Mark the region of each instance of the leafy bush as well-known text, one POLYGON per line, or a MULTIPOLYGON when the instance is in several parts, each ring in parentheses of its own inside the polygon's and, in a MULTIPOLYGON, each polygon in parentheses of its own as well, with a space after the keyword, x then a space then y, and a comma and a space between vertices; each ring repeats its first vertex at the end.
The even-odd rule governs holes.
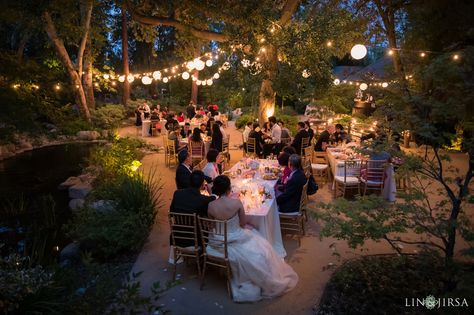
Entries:
POLYGON ((160 187, 154 182, 154 176, 150 175, 146 181, 141 174, 133 177, 123 175, 114 181, 110 181, 97 188, 93 195, 95 199, 112 200, 113 209, 94 210, 89 204, 77 214, 67 228, 69 236, 81 243, 81 247, 89 251, 96 257, 101 259, 114 257, 127 252, 135 252, 141 249, 148 236, 149 230, 153 225, 158 205, 158 200, 160 187))
POLYGON ((98 127, 106 129, 114 129, 118 127, 120 123, 125 117, 125 111, 122 105, 107 104, 96 109, 91 111, 92 120, 94 124, 98 127))
POLYGON ((236 123, 235 124, 236 128, 240 129, 245 127, 245 125, 249 122, 254 122, 256 118, 255 116, 247 114, 244 114, 242 115, 236 119, 236 123))
POLYGON ((114 139, 110 145, 103 147, 97 147, 91 154, 89 161, 90 167, 93 168, 98 180, 104 182, 115 178, 122 175, 129 175, 135 172, 137 163, 142 158, 143 154, 139 149, 146 145, 138 139, 128 138, 120 138, 114 139))
POLYGON ((52 274, 43 269, 39 264, 34 267, 29 267, 29 262, 28 258, 15 255, 11 255, 4 258, 0 256, 0 310, 3 310, 6 314, 17 310, 20 306, 20 302, 29 295, 34 294, 51 283, 52 274))

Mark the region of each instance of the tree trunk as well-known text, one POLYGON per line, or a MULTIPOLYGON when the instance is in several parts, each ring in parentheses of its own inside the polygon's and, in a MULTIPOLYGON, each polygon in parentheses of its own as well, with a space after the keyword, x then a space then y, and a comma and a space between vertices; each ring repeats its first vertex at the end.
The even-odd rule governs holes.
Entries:
MULTIPOLYGON (((87 101, 85 95, 82 85, 81 78, 74 66, 64 45, 64 42, 58 36, 54 24, 48 11, 44 11, 42 15, 44 22, 44 28, 54 47, 58 56, 68 75, 72 85, 74 89, 75 98, 80 111, 85 119, 90 122, 91 118, 89 109, 87 105, 87 101)), ((82 60, 79 61, 82 63, 82 60)))
POLYGON ((258 117, 260 125, 261 124, 269 119, 267 118, 274 115, 275 109, 275 93, 273 89, 273 81, 276 76, 277 65, 278 59, 277 60, 276 48, 272 45, 267 46, 265 51, 262 55, 262 61, 266 69, 265 77, 262 81, 260 86, 259 97, 259 104, 258 117))
POLYGON ((20 41, 17 50, 17 57, 19 62, 21 62, 23 57, 24 51, 25 48, 29 38, 29 35, 25 34, 20 41))
POLYGON ((128 101, 130 98, 130 84, 127 79, 129 72, 129 67, 128 44, 128 26, 126 13, 125 6, 123 6, 122 9, 122 51, 123 73, 124 77, 125 75, 125 80, 123 84, 122 105, 126 106, 128 101))
POLYGON ((95 109, 95 102, 93 82, 93 76, 92 57, 90 43, 88 43, 85 54, 84 69, 83 81, 83 85, 87 103, 89 109, 95 109))
POLYGON ((446 263, 449 263, 452 259, 454 255, 454 251, 456 239, 456 230, 457 220, 460 210, 461 202, 460 200, 457 200, 453 201, 453 207, 451 213, 450 220, 449 218, 448 235, 448 240, 446 248, 446 263))

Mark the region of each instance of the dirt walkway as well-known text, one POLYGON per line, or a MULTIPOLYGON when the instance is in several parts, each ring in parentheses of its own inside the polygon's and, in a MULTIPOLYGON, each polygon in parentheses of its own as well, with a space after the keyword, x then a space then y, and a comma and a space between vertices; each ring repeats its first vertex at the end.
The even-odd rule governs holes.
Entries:
MULTIPOLYGON (((197 271, 192 266, 178 265, 178 272, 181 282, 167 291, 159 301, 174 314, 312 314, 313 307, 318 301, 330 276, 330 271, 322 270, 328 266, 342 263, 333 253, 335 247, 343 260, 362 255, 394 252, 383 242, 367 242, 364 249, 356 251, 348 248, 345 242, 332 239, 325 239, 321 241, 318 236, 320 227, 311 217, 307 225, 307 234, 302 240, 299 247, 296 239, 284 237, 284 245, 288 255, 285 260, 292 266, 299 276, 299 283, 295 289, 281 297, 252 304, 234 304, 227 294, 225 277, 212 269, 206 276, 206 284, 203 290, 199 290, 199 281, 197 277, 197 271)), ((167 168, 164 164, 164 153, 159 153, 146 155, 142 161, 144 173, 147 173, 150 169, 155 168, 163 185, 162 194, 163 204, 159 211, 156 222, 151 232, 147 243, 138 257, 133 267, 133 272, 143 271, 139 278, 143 288, 143 294, 150 294, 149 289, 154 282, 158 281, 163 285, 172 279, 172 266, 167 261, 170 250, 169 243, 169 228, 167 218, 167 214, 172 195, 175 190, 175 168, 167 168)), ((242 152, 234 146, 241 144, 241 132, 235 129, 233 122, 230 122, 226 130, 230 135, 231 147, 231 166, 242 157, 242 152)), ((316 195, 311 196, 311 202, 332 201, 332 196, 327 184, 323 185, 316 195)), ((136 136, 135 127, 127 127, 120 130, 120 136, 136 136)), ((147 142, 162 146, 161 137, 145 138, 147 142)))

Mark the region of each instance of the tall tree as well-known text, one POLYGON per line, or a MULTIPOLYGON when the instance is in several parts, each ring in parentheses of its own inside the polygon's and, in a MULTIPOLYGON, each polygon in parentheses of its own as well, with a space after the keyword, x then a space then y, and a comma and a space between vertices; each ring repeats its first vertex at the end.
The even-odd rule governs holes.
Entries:
POLYGON ((63 39, 59 36, 49 8, 43 9, 42 18, 44 23, 43 27, 53 45, 57 55, 66 71, 69 77, 72 86, 75 87, 74 92, 76 102, 83 116, 86 120, 91 121, 90 112, 82 81, 83 66, 84 54, 90 30, 93 5, 92 1, 86 1, 81 3, 81 12, 83 12, 82 24, 80 28, 82 33, 76 56, 76 61, 74 64, 73 60, 67 50, 63 39))

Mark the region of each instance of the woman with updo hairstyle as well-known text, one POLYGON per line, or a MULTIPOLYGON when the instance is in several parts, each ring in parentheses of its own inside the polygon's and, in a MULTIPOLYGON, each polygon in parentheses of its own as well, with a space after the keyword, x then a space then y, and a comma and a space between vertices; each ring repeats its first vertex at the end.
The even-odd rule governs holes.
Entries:
MULTIPOLYGON (((220 197, 208 204, 208 216, 212 219, 216 219, 220 221, 226 221, 227 231, 227 250, 232 276, 230 283, 232 290, 232 297, 235 302, 254 302, 266 298, 277 297, 293 289, 298 281, 298 276, 290 266, 277 253, 271 244, 254 229, 246 224, 247 220, 242 202, 237 198, 230 197, 231 187, 231 180, 226 176, 220 175, 215 178, 213 184, 213 192, 220 197)), ((205 251, 209 255, 222 257, 224 253, 224 246, 213 246, 212 233, 205 251)), ((216 239, 222 240, 219 235, 216 239)), ((219 222, 215 224, 223 224, 219 222)))
POLYGON ((278 184, 285 185, 289 176, 291 173, 291 171, 288 165, 290 154, 289 154, 285 152, 281 152, 278 157, 277 159, 280 166, 284 167, 283 174, 278 183, 278 184))

